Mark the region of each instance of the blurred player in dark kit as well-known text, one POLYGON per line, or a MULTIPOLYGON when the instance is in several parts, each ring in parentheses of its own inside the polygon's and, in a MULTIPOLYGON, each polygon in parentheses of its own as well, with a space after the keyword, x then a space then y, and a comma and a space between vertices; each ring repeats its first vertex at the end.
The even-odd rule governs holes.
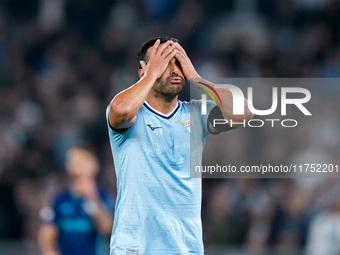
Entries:
POLYGON ((39 245, 42 251, 43 255, 97 255, 106 248, 100 247, 105 244, 104 240, 111 231, 113 218, 113 202, 109 195, 102 189, 98 188, 95 178, 99 168, 99 164, 95 155, 90 149, 85 146, 76 146, 69 150, 66 161, 66 169, 71 181, 69 189, 56 196, 51 207, 46 207, 41 210, 41 216, 44 222, 41 227, 38 236, 39 245))

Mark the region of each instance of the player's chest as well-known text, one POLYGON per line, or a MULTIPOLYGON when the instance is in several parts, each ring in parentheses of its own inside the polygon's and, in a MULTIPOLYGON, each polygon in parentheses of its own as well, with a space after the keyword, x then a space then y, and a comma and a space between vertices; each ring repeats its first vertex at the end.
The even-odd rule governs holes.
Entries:
POLYGON ((56 206, 57 217, 57 224, 61 230, 66 231, 84 232, 93 231, 94 227, 92 222, 87 211, 85 203, 80 203, 79 201, 71 200, 66 200, 56 206))
POLYGON ((176 160, 180 157, 190 157, 190 137, 191 133, 190 122, 190 116, 178 116, 167 119, 151 114, 141 116, 137 116, 137 121, 132 130, 130 130, 128 142, 125 147, 133 149, 139 148, 147 157, 154 157, 158 158, 162 156, 167 158, 176 160))
POLYGON ((147 138, 151 141, 157 141, 157 142, 175 146, 181 144, 185 143, 190 141, 191 125, 190 121, 190 117, 163 119, 156 116, 151 116, 144 119, 143 122, 144 127, 147 138))

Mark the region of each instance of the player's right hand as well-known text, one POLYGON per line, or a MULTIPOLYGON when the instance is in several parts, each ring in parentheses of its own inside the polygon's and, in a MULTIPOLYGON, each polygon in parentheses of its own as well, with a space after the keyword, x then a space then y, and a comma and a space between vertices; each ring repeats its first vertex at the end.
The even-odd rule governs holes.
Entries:
POLYGON ((96 200, 99 196, 97 186, 95 180, 95 179, 85 176, 81 176, 74 182, 73 187, 75 192, 82 197, 86 199, 92 200, 96 200))
POLYGON ((156 79, 160 78, 166 69, 168 65, 170 60, 175 56, 178 51, 179 50, 175 49, 176 45, 173 41, 170 40, 162 44, 160 44, 160 40, 158 39, 155 43, 151 49, 150 55, 148 63, 144 61, 140 61, 141 66, 144 71, 144 74, 150 75, 154 75, 156 79))

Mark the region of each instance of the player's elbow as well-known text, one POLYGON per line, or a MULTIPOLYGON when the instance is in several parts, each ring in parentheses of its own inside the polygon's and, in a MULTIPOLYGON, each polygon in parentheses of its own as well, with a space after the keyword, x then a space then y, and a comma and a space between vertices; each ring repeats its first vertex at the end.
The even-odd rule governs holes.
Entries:
POLYGON ((110 104, 110 116, 114 116, 115 122, 123 122, 129 119, 130 117, 131 110, 131 106, 126 102, 121 102, 123 101, 113 99, 110 104))
POLYGON ((254 114, 247 108, 245 108, 244 113, 245 114, 239 115, 233 115, 232 118, 233 122, 247 122, 253 118, 254 116, 254 114))
POLYGON ((247 121, 251 120, 254 116, 254 114, 250 111, 248 107, 246 107, 245 110, 244 119, 247 121))
POLYGON ((244 105, 244 115, 242 117, 243 120, 247 121, 251 120, 254 116, 254 115, 250 110, 248 106, 248 104, 247 100, 245 100, 244 105))

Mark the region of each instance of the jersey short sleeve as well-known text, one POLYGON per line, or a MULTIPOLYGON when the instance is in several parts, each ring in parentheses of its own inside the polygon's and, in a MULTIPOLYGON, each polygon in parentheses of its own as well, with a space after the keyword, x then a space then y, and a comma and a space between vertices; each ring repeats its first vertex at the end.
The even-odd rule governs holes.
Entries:
POLYGON ((56 224, 57 220, 56 206, 57 202, 57 198, 55 197, 53 200, 52 204, 48 206, 43 207, 40 211, 40 217, 43 223, 50 224, 56 224))
POLYGON ((207 104, 206 108, 207 110, 207 114, 202 114, 202 101, 200 100, 191 100, 190 103, 190 107, 191 115, 192 115, 196 116, 199 120, 199 124, 202 126, 203 130, 203 136, 204 138, 211 134, 208 127, 209 123, 208 122, 208 117, 210 112, 216 105, 213 101, 209 100, 207 100, 207 104))

